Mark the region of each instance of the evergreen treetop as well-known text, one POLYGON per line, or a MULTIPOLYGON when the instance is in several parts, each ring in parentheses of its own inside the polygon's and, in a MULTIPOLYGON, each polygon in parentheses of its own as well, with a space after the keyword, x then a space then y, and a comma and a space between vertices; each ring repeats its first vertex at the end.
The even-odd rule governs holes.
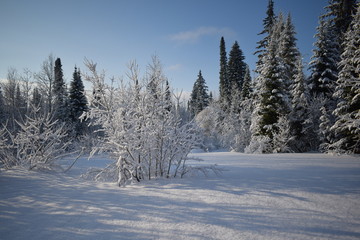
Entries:
POLYGON ((261 65, 261 60, 262 56, 266 50, 266 48, 268 44, 270 35, 273 28, 273 26, 277 18, 275 13, 274 10, 274 4, 273 0, 269 0, 267 8, 265 20, 264 18, 263 23, 263 30, 258 34, 260 35, 264 35, 264 38, 258 42, 257 41, 258 46, 255 48, 259 49, 254 53, 259 55, 258 56, 259 60, 258 59, 257 65, 261 65))
POLYGON ((198 77, 194 84, 193 88, 188 105, 189 105, 189 109, 192 115, 194 116, 201 112, 203 110, 209 105, 209 101, 208 88, 200 70, 198 76, 198 77))
POLYGON ((62 67, 61 60, 62 59, 58 58, 55 61, 54 72, 54 76, 53 89, 52 87, 54 101, 53 106, 53 108, 55 119, 59 119, 61 121, 65 121, 66 118, 68 113, 67 108, 67 96, 65 82, 63 78, 63 72, 62 67))
POLYGON ((245 57, 244 56, 242 50, 241 50, 237 41, 235 41, 229 54, 228 68, 228 72, 229 86, 232 92, 235 88, 241 92, 242 90, 244 77, 246 69, 246 65, 244 62, 245 57))
POLYGON ((83 82, 82 82, 80 70, 79 70, 75 67, 73 75, 73 78, 70 85, 69 96, 69 113, 71 122, 74 124, 75 128, 75 133, 77 136, 82 134, 84 130, 85 126, 85 122, 80 120, 80 117, 83 113, 88 111, 88 106, 87 99, 85 95, 85 92, 83 82))
POLYGON ((219 88, 220 100, 219 98, 222 107, 225 112, 230 102, 229 82, 228 75, 228 70, 227 66, 228 66, 226 49, 224 37, 222 37, 220 43, 220 69, 219 76, 220 74, 219 88))

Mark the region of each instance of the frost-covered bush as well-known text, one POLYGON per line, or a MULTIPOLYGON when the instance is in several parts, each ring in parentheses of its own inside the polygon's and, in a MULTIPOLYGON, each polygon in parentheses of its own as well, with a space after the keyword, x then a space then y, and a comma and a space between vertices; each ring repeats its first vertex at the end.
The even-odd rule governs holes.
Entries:
POLYGON ((14 155, 14 147, 11 140, 11 136, 8 131, 7 132, 6 126, 2 126, 1 125, 2 129, 0 129, 0 168, 8 169, 17 164, 17 161, 14 155))
POLYGON ((12 133, 4 126, 0 133, 0 151, 1 167, 8 169, 14 166, 21 166, 31 170, 35 170, 43 169, 52 170, 60 168, 62 170, 56 161, 68 155, 74 154, 68 151, 71 142, 67 136, 67 131, 64 126, 53 120, 49 114, 41 114, 38 112, 31 114, 33 116, 26 115, 23 123, 16 121, 19 131, 15 133, 12 133))
POLYGON ((95 94, 97 94, 86 117, 92 125, 98 127, 97 133, 102 134, 102 144, 94 149, 92 153, 103 151, 109 152, 116 162, 104 169, 91 170, 95 179, 100 180, 108 179, 115 180, 121 186, 133 181, 139 181, 156 177, 177 177, 186 169, 185 162, 191 150, 199 141, 198 130, 193 122, 182 124, 179 116, 173 108, 167 79, 163 74, 158 58, 154 58, 152 63, 148 68, 146 76, 140 81, 137 65, 134 63, 130 64, 129 83, 120 82, 117 88, 105 84, 105 75, 97 73, 96 64, 86 61, 90 74, 84 77, 93 84, 95 94))
POLYGON ((202 130, 202 136, 203 142, 202 147, 205 151, 209 151, 214 150, 220 148, 221 144, 220 133, 219 135, 218 128, 218 115, 221 110, 218 104, 213 103, 198 114, 196 115, 195 120, 197 124, 202 130))
POLYGON ((64 125, 59 125, 57 121, 53 121, 51 116, 47 114, 47 115, 36 114, 34 117, 26 116, 26 119, 24 123, 18 123, 20 130, 13 139, 16 150, 16 158, 19 164, 26 167, 30 170, 35 169, 52 169, 57 166, 56 161, 64 156, 67 151, 67 147, 71 144, 71 141, 67 140, 67 132, 64 127, 64 125))

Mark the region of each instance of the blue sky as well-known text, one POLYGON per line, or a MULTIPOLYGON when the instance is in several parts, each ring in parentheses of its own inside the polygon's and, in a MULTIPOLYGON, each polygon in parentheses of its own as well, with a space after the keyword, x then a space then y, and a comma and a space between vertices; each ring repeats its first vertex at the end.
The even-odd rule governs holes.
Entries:
MULTIPOLYGON (((151 56, 156 54, 160 59, 173 88, 190 92, 200 68, 211 91, 217 92, 219 73, 219 43, 222 35, 225 39, 228 52, 236 39, 244 53, 246 62, 254 69, 256 58, 253 54, 257 43, 261 38, 258 34, 262 29, 262 22, 265 16, 268 0, 223 0, 219 1, 203 0, 124 0, 112 1, 74 0, 70 1, 36 0, 0 0, 0 78, 6 78, 8 67, 14 67, 20 72, 27 68, 35 72, 39 71, 42 63, 50 53, 62 60, 65 79, 70 82, 75 64, 85 71, 84 62, 85 57, 98 63, 99 69, 104 69, 109 77, 113 76, 118 77, 125 76, 127 62, 136 59, 142 72, 146 71, 146 66, 151 60, 151 56)), ((298 45, 307 62, 312 54, 315 33, 319 15, 324 12, 323 7, 327 5, 327 0, 274 0, 276 12, 291 13, 297 33, 298 45)))

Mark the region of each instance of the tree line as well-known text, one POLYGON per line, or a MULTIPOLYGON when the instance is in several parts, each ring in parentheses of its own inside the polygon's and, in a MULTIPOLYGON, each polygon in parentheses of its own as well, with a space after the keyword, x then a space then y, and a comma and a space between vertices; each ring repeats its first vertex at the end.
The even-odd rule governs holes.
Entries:
POLYGON ((62 66, 60 58, 54 58, 52 54, 41 64, 41 71, 37 73, 32 73, 26 69, 22 75, 16 69, 10 68, 7 77, 7 82, 1 83, 0 90, 0 124, 5 126, 15 134, 20 128, 19 124, 25 121, 27 116, 36 115, 41 115, 48 116, 59 124, 65 124, 70 135, 74 137, 79 137, 86 132, 86 122, 79 119, 82 114, 88 110, 88 102, 86 96, 83 82, 81 76, 80 70, 75 67, 72 79, 69 86, 65 83, 63 73, 62 66))
POLYGON ((209 149, 223 147, 233 150, 255 153, 320 151, 325 152, 348 153, 360 153, 360 125, 359 34, 359 5, 356 0, 331 0, 325 8, 326 12, 319 19, 312 59, 309 64, 310 76, 305 76, 303 70, 304 66, 301 55, 296 43, 296 33, 290 13, 286 16, 282 13, 276 15, 274 11, 274 1, 270 0, 267 8, 266 17, 263 21, 263 30, 258 34, 264 37, 258 42, 256 54, 258 58, 255 71, 256 76, 252 81, 249 69, 238 43, 234 43, 228 56, 226 52, 225 41, 222 36, 220 44, 219 99, 213 102, 208 101, 207 86, 200 72, 193 88, 189 102, 189 111, 196 116, 197 122, 203 128, 205 138, 204 147, 209 149))
POLYGON ((97 152, 108 152, 115 161, 104 169, 91 169, 87 175, 97 180, 112 179, 122 185, 129 182, 160 177, 176 177, 195 171, 217 171, 212 166, 200 170, 186 165, 191 149, 199 147, 209 150, 220 148, 251 153, 296 152, 316 151, 346 153, 360 153, 360 94, 359 65, 360 7, 356 0, 330 0, 325 14, 321 16, 317 30, 314 54, 309 65, 311 76, 304 76, 301 54, 296 44, 296 32, 290 15, 274 14, 274 1, 270 0, 268 6, 256 52, 258 59, 255 71, 256 75, 253 80, 238 41, 236 41, 227 55, 225 39, 220 40, 219 98, 215 100, 208 90, 203 74, 200 70, 187 106, 181 103, 181 94, 173 93, 157 57, 153 58, 142 79, 135 61, 129 64, 128 81, 106 81, 105 73, 97 71, 95 63, 85 60, 86 71, 82 74, 76 66, 69 86, 64 80, 61 59, 50 56, 42 63, 40 72, 32 73, 26 69, 22 75, 14 69, 9 69, 7 82, 0 84, 0 168, 10 168, 17 165, 25 166, 29 169, 54 168, 57 160, 86 146, 91 147, 91 155, 97 152), (92 84, 92 93, 86 95, 82 78, 92 84))

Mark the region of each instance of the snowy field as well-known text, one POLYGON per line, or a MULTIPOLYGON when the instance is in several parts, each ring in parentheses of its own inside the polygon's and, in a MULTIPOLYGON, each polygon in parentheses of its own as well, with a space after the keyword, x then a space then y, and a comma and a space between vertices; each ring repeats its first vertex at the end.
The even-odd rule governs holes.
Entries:
POLYGON ((191 239, 360 239, 360 158, 348 156, 333 156, 318 154, 291 154, 251 155, 235 153, 197 153, 192 155, 205 159, 201 164, 217 164, 225 170, 221 176, 212 175, 179 179, 164 179, 144 182, 121 189, 112 183, 97 183, 78 179, 88 166, 101 165, 107 161, 100 158, 93 160, 80 159, 68 174, 54 174, 30 172, 18 169, 0 173, 0 239, 5 240, 25 239, 29 240, 66 239, 191 239))

